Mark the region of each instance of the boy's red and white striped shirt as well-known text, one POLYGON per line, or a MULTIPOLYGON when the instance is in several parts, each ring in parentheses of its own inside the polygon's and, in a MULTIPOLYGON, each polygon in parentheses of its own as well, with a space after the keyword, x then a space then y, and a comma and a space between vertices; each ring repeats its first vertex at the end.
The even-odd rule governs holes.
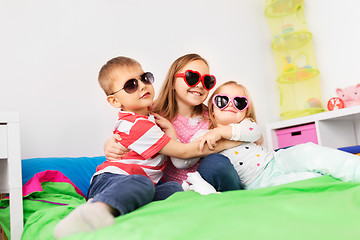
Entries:
POLYGON ((164 155, 158 153, 171 139, 156 125, 154 117, 152 115, 146 116, 124 111, 119 111, 119 116, 113 132, 119 134, 122 140, 119 143, 130 150, 121 160, 115 161, 106 161, 97 167, 96 175, 106 172, 129 175, 132 174, 140 174, 149 177, 156 184, 162 176, 166 158, 164 155))

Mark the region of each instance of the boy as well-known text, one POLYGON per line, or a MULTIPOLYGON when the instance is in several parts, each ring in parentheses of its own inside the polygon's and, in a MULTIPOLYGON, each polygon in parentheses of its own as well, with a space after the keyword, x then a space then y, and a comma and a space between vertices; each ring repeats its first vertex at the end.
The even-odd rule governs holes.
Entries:
MULTIPOLYGON (((165 129, 167 136, 155 122, 164 120, 159 115, 154 116, 150 115, 149 110, 155 94, 153 86, 154 78, 152 74, 144 71, 139 63, 133 59, 125 57, 117 57, 107 62, 100 70, 98 80, 107 97, 107 101, 114 107, 120 109, 117 123, 114 132, 120 134, 122 139, 120 143, 130 150, 120 161, 106 161, 98 167, 93 177, 88 193, 89 202, 78 207, 59 223, 54 230, 55 239, 81 232, 90 231, 114 224, 114 217, 128 213, 152 201, 165 199, 172 194, 183 190, 179 183, 173 182, 158 184, 165 166, 165 155, 186 159, 193 157, 204 156, 214 152, 206 148, 201 152, 199 141, 188 144, 184 144, 171 139, 168 135, 171 135, 173 139, 178 139, 175 130, 170 127, 165 129)), ((228 141, 220 142, 214 151, 218 152, 226 148, 239 145, 239 143, 228 141)))

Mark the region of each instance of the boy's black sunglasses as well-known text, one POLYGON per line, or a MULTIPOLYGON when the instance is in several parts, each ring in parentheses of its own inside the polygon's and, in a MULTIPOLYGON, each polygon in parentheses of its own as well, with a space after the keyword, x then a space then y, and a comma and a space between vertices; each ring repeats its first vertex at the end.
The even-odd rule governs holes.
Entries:
MULTIPOLYGON (((123 88, 120 89, 108 95, 113 95, 122 90, 124 90, 126 93, 131 94, 135 92, 138 88, 138 79, 131 79, 127 81, 126 81, 123 87, 123 88)), ((149 72, 146 72, 140 76, 140 80, 145 84, 153 84, 154 82, 154 78, 153 74, 149 72)))

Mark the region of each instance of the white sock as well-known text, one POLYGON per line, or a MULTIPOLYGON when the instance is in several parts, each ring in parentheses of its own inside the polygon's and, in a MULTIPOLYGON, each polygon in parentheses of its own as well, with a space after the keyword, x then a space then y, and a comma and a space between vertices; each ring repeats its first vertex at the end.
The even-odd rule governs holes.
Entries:
POLYGON ((183 190, 186 191, 191 191, 190 186, 186 181, 183 181, 182 186, 183 190))
MULTIPOLYGON (((210 184, 203 179, 200 174, 196 171, 196 172, 186 174, 188 175, 187 182, 191 183, 191 186, 190 184, 189 189, 199 193, 199 194, 203 195, 207 195, 213 193, 217 193, 216 189, 210 184)), ((182 184, 183 188, 184 188, 184 183, 182 184)))
POLYGON ((74 234, 82 232, 90 232, 104 227, 109 226, 114 224, 114 216, 110 213, 108 209, 107 209, 101 205, 94 203, 88 202, 82 205, 81 205, 75 209, 68 215, 57 224, 54 230, 54 237, 57 239, 65 237, 74 234))

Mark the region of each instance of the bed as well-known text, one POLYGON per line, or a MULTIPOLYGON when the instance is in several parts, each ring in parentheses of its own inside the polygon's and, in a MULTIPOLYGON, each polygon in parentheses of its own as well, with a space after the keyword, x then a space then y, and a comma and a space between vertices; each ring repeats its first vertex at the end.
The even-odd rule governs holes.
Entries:
MULTIPOLYGON (((185 192, 177 193, 163 201, 153 202, 126 215, 117 217, 115 225, 89 233, 82 233, 64 238, 68 240, 101 239, 152 240, 165 239, 169 240, 176 239, 249 239, 253 240, 290 239, 360 239, 360 183, 345 183, 328 176, 321 177, 274 187, 253 190, 231 191, 220 194, 214 194, 203 196, 195 192, 185 192)), ((24 230, 22 236, 22 240, 46 240, 53 239, 52 233, 56 224, 77 206, 85 202, 85 198, 90 179, 97 165, 106 159, 102 157, 82 157, 80 158, 43 158, 27 159, 22 161, 24 205, 24 230)), ((0 200, 0 223, 9 237, 9 214, 8 199, 0 200)))

